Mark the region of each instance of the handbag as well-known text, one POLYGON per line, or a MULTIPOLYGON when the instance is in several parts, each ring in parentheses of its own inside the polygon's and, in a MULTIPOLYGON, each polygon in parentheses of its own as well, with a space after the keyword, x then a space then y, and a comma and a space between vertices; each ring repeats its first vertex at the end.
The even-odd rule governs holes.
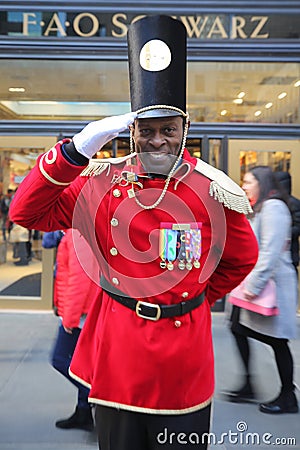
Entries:
POLYGON ((273 316, 279 314, 279 310, 277 304, 276 287, 275 283, 273 279, 269 279, 263 290, 262 290, 257 297, 252 300, 248 300, 244 298, 244 290, 245 280, 238 286, 229 293, 227 300, 230 303, 237 306, 259 314, 266 316, 273 316))

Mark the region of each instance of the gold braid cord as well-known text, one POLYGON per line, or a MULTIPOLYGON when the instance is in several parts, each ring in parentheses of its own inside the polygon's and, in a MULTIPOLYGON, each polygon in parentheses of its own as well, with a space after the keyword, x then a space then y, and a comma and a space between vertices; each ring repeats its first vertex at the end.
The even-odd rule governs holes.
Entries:
POLYGON ((153 110, 166 109, 177 112, 188 120, 189 116, 188 113, 186 113, 180 109, 176 107, 169 105, 151 105, 153 106, 148 106, 140 109, 136 111, 137 115, 141 114, 141 113, 153 110))

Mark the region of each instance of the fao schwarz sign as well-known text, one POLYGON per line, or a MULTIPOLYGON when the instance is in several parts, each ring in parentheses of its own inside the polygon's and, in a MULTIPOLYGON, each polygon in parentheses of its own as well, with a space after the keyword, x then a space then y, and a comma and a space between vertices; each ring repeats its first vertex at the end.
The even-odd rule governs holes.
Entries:
MULTIPOLYGON (((0 35, 38 37, 69 37, 74 36, 83 38, 106 37, 125 38, 129 24, 145 16, 141 15, 128 14, 121 12, 115 14, 82 12, 78 13, 62 12, 0 12, 0 35)), ((182 21, 186 28, 188 37, 192 39, 260 39, 293 38, 300 38, 300 17, 296 15, 268 15, 251 15, 212 14, 208 15, 188 15, 172 16, 182 21)))

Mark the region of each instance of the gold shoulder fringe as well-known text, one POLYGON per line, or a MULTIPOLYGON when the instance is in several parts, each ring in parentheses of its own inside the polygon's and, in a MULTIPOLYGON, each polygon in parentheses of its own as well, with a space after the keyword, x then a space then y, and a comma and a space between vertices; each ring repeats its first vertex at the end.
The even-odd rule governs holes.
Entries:
POLYGON ((195 169, 202 174, 211 180, 210 186, 209 193, 212 197, 221 203, 228 208, 247 215, 251 213, 252 209, 250 204, 243 190, 229 177, 225 173, 220 170, 215 168, 202 160, 198 159, 195 169))
POLYGON ((110 171, 111 165, 116 165, 120 164, 125 163, 132 158, 136 156, 136 153, 132 153, 123 157, 112 158, 100 159, 90 159, 88 166, 81 172, 80 176, 95 176, 99 175, 105 171, 106 169, 107 171, 107 175, 108 175, 110 171))
POLYGON ((241 196, 235 194, 228 191, 223 187, 216 181, 211 181, 210 185, 209 194, 221 203, 226 207, 230 209, 234 210, 240 213, 249 214, 253 211, 248 200, 245 195, 241 196))
POLYGON ((110 168, 110 163, 106 162, 101 163, 100 161, 94 162, 93 160, 89 160, 89 165, 81 172, 80 176, 94 176, 99 175, 106 170, 109 172, 110 168))

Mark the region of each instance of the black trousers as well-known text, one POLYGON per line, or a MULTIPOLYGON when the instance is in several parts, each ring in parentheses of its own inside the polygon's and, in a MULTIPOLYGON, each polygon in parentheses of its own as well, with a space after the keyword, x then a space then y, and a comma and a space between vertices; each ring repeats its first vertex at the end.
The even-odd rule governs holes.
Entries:
POLYGON ((289 347, 289 343, 288 339, 274 337, 262 334, 242 325, 238 322, 239 318, 239 308, 235 307, 234 306, 232 316, 232 323, 231 330, 236 342, 245 370, 245 374, 249 376, 251 375, 250 364, 250 347, 248 338, 251 338, 266 344, 272 347, 274 354, 277 367, 281 382, 281 392, 291 392, 294 390, 293 375, 294 367, 293 358, 289 347))
POLYGON ((99 445, 99 449, 104 450, 170 450, 197 449, 206 450, 208 441, 206 433, 209 433, 211 404, 203 409, 189 414, 173 415, 166 415, 150 414, 134 412, 98 405, 97 404, 95 412, 95 419, 99 445))

